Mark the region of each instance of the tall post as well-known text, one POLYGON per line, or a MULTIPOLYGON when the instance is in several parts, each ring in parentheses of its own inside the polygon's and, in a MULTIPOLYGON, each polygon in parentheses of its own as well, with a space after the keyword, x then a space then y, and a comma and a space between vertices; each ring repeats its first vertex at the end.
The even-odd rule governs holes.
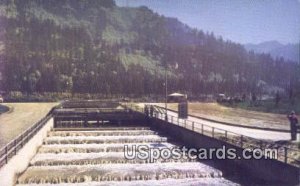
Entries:
POLYGON ((167 62, 165 62, 165 114, 166 112, 165 116, 165 120, 168 121, 167 108, 167 95, 168 97, 167 93, 168 95, 167 82, 167 62))
POLYGON ((287 147, 284 147, 284 162, 287 163, 288 161, 288 152, 286 151, 288 151, 287 147))
POLYGON ((17 152, 17 139, 15 139, 14 142, 14 153, 16 156, 17 152))
POLYGON ((5 155, 6 165, 8 162, 8 148, 9 147, 5 146, 5 155))

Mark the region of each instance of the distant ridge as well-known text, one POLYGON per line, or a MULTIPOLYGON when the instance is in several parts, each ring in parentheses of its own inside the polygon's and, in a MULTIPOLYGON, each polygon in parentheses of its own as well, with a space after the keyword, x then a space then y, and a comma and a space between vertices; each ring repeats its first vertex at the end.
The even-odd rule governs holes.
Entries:
POLYGON ((244 45, 247 51, 253 51, 257 53, 269 53, 274 59, 282 57, 288 61, 292 61, 295 62, 300 63, 300 50, 299 43, 291 44, 283 44, 277 41, 266 41, 268 42, 264 42, 257 44, 246 44, 244 45))

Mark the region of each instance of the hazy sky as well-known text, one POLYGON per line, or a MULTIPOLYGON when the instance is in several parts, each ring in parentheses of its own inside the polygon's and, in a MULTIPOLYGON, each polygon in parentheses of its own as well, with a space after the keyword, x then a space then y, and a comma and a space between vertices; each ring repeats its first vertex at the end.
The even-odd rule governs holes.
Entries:
POLYGON ((169 17, 176 17, 181 21, 192 27, 196 27, 205 31, 212 31, 217 35, 221 35, 223 38, 232 40, 243 44, 248 43, 257 43, 265 41, 276 40, 282 43, 296 43, 300 42, 300 0, 116 0, 117 5, 124 6, 128 5, 133 7, 145 5, 154 11, 169 17))

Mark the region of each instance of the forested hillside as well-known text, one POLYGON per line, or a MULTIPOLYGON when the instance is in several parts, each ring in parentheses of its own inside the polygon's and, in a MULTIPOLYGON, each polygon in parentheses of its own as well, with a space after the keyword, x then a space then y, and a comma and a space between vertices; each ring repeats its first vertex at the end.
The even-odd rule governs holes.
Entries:
POLYGON ((8 91, 20 91, 28 93, 39 92, 60 92, 83 93, 118 94, 139 96, 153 94, 163 94, 164 68, 167 68, 169 90, 187 92, 194 95, 217 93, 240 94, 248 92, 259 93, 281 89, 290 92, 300 92, 300 70, 299 65, 292 63, 286 63, 283 59, 273 60, 270 55, 247 52, 242 45, 217 37, 212 33, 206 33, 200 30, 193 29, 173 18, 167 18, 157 14, 146 7, 135 8, 117 7, 114 1, 110 0, 1 0, 0 5, 0 50, 1 90, 8 91))

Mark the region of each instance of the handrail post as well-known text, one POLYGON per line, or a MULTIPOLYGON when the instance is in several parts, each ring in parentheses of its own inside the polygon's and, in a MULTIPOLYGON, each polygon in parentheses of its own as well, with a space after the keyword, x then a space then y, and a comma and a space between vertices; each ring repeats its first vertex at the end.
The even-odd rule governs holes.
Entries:
POLYGON ((16 156, 17 150, 17 139, 15 139, 14 142, 14 149, 15 147, 14 152, 16 156))
POLYGON ((23 145, 24 134, 21 134, 21 147, 23 147, 24 143, 23 145))
POLYGON ((260 149, 264 148, 263 147, 263 141, 261 139, 259 143, 260 149))
POLYGON ((288 160, 287 153, 288 155, 287 151, 288 151, 287 147, 284 147, 284 162, 287 163, 287 158, 288 160))
POLYGON ((214 132, 215 128, 213 126, 212 128, 212 136, 214 139, 214 132))
POLYGON ((8 162, 8 148, 9 147, 5 146, 5 155, 6 165, 8 162))
POLYGON ((240 143, 242 149, 243 147, 243 135, 241 135, 240 138, 240 143))

